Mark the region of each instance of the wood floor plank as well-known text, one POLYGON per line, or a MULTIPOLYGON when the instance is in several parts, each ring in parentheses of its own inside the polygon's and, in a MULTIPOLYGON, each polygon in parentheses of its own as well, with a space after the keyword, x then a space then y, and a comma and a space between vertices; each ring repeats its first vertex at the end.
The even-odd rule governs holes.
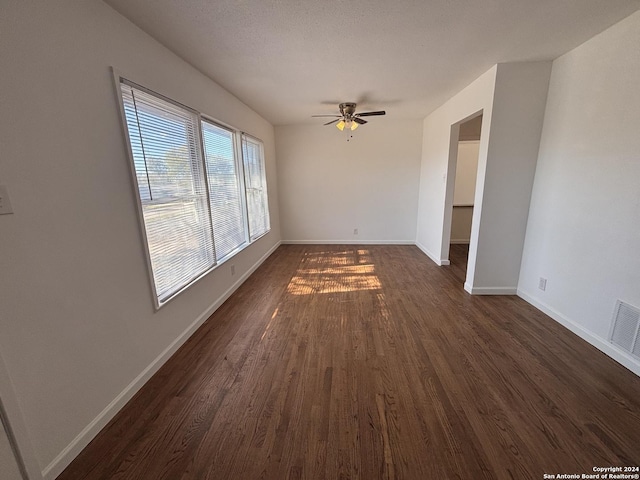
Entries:
POLYGON ((227 300, 119 413, 60 476, 58 480, 103 479, 179 479, 183 480, 290 479, 542 479, 544 473, 591 473, 593 466, 640 465, 640 379, 516 296, 472 296, 464 292, 467 246, 451 245, 451 266, 437 267, 414 246, 288 245, 281 247, 227 300))

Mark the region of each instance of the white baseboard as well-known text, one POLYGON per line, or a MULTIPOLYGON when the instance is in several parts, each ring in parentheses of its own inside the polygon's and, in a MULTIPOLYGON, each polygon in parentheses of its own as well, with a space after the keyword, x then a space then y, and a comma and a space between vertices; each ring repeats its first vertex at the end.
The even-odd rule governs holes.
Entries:
POLYGON ((414 245, 415 241, 403 240, 356 240, 350 239, 352 240, 282 240, 281 244, 299 244, 322 245, 333 245, 335 244, 340 245, 344 244, 353 245, 414 245))
POLYGON ((278 242, 268 251, 246 272, 217 299, 199 316, 157 357, 114 399, 99 413, 41 473, 45 480, 54 480, 73 460, 140 389, 217 309, 225 302, 256 269, 279 247, 282 242, 278 242))
POLYGON ((435 263, 440 266, 450 265, 450 261, 447 259, 439 259, 425 247, 418 242, 415 242, 415 245, 426 255, 435 263))
POLYGON ((576 322, 570 319, 563 314, 521 289, 518 289, 517 294, 528 303, 540 310, 608 356, 640 377, 640 362, 623 350, 615 346, 605 339, 592 333, 581 326, 576 322))
POLYGON ((450 244, 470 244, 470 239, 451 239, 450 242, 450 244))
POLYGON ((473 287, 469 284, 465 282, 464 289, 469 293, 475 295, 517 295, 517 287, 473 287))

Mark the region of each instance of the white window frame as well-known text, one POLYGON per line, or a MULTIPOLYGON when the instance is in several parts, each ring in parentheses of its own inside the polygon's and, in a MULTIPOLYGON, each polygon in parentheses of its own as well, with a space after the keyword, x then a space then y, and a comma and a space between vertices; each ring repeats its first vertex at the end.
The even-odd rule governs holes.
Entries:
MULTIPOLYGON (((262 237, 270 231, 270 224, 268 219, 269 229, 255 239, 250 237, 244 162, 242 148, 242 135, 246 135, 260 144, 263 149, 263 143, 259 138, 249 135, 234 127, 159 93, 131 80, 129 76, 121 74, 118 70, 112 67, 112 71, 116 90, 118 107, 125 141, 133 191, 137 206, 138 221, 144 246, 144 251, 153 302, 156 311, 174 299, 191 286, 262 237), (215 241, 212 236, 214 261, 213 265, 191 279, 164 300, 160 301, 156 286, 149 245, 146 230, 143 205, 139 188, 134 158, 123 101, 122 82, 169 103, 193 113, 197 116, 198 132, 198 146, 204 170, 207 193, 207 201, 210 209, 208 173, 206 169, 206 164, 202 125, 203 120, 233 133, 234 160, 236 165, 241 194, 244 225, 245 243, 227 254, 226 256, 216 260, 215 241)), ((269 220, 268 200, 267 196, 267 217, 269 220)), ((265 196, 266 194, 266 167, 265 169, 265 196)), ((265 161, 263 151, 262 156, 263 168, 265 161)))
MULTIPOLYGON (((205 122, 233 133, 233 145, 234 159, 239 185, 243 218, 243 222, 245 226, 244 231, 245 242, 233 250, 223 257, 217 259, 217 252, 215 255, 217 260, 217 265, 220 265, 252 243, 248 229, 248 215, 246 195, 246 190, 244 176, 244 167, 241 146, 239 147, 238 139, 241 138, 242 132, 218 121, 204 114, 200 114, 201 123, 205 122)), ((201 141, 203 144, 203 154, 206 155, 206 150, 204 147, 204 137, 201 132, 201 141)))
MULTIPOLYGON (((242 156, 243 172, 244 181, 246 182, 246 159, 244 157, 244 151, 242 147, 243 138, 246 137, 253 143, 259 145, 260 158, 262 174, 263 187, 263 193, 265 204, 266 224, 266 228, 263 232, 253 235, 251 231, 249 213, 247 205, 247 228, 250 242, 254 242, 270 232, 271 228, 267 185, 266 176, 266 165, 264 153, 264 144, 260 139, 244 132, 239 135, 240 151, 242 156)), ((245 200, 246 198, 246 183, 245 184, 245 200)))

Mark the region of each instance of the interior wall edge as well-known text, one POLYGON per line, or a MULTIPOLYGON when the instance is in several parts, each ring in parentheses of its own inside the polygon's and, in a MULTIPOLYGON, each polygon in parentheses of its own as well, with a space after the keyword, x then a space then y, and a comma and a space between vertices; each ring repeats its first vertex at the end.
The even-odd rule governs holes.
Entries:
POLYGON ((54 480, 78 455, 108 423, 145 384, 199 328, 249 277, 280 245, 280 241, 273 246, 233 284, 201 314, 120 393, 50 462, 41 473, 44 480, 54 480))
POLYGON ((612 359, 640 377, 640 362, 613 345, 605 339, 584 328, 576 322, 547 304, 543 302, 530 293, 518 287, 517 295, 531 305, 547 315, 560 324, 593 346, 612 359))
POLYGON ((5 424, 5 428, 11 444, 17 450, 16 454, 21 458, 16 459, 27 476, 27 480, 42 480, 41 466, 38 462, 26 428, 22 410, 21 410, 8 372, 0 351, 0 410, 1 422, 5 424))

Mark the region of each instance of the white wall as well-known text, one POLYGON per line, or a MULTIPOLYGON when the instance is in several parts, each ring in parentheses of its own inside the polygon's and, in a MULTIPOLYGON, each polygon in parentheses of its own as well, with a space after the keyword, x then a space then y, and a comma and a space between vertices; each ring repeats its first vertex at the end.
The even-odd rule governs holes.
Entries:
POLYGON ((330 125, 276 126, 276 144, 283 241, 318 242, 404 242, 411 243, 415 242, 421 139, 421 121, 402 120, 386 117, 372 117, 369 123, 352 132, 353 138, 347 143, 348 135, 330 125), (352 233, 357 227, 358 235, 352 233))
MULTIPOLYGON (((454 191, 453 208, 451 219, 451 225, 450 244, 460 243, 468 244, 470 240, 471 236, 472 219, 478 166, 478 160, 480 140, 467 140, 458 142, 454 191)), ((460 126, 461 131, 459 137, 462 138, 462 128, 466 123, 460 126)), ((477 117, 476 123, 481 123, 481 118, 477 117)))
POLYGON ((473 218, 473 206, 454 206, 452 211, 451 224, 450 244, 470 244, 472 222, 473 218))
POLYGON ((639 374, 640 362, 613 349, 606 341, 616 298, 640 307, 640 88, 640 11, 554 61, 538 162, 533 191, 519 283, 520 294, 639 374), (546 292, 537 289, 539 277, 548 278, 546 292))
MULTIPOLYGON (((478 186, 476 190, 472 236, 465 289, 474 293, 516 294, 529 206, 543 121, 552 62, 499 63, 497 71, 490 129, 487 133, 489 144, 485 168, 479 167, 478 186)), ((483 122, 481 145, 485 134, 483 122)))
POLYGON ((479 141, 464 141, 458 142, 458 151, 457 155, 453 206, 464 206, 473 205, 475 198, 475 193, 477 174, 480 142, 479 141))
POLYGON ((237 99, 163 47, 101 1, 62 0, 57 2, 5 0, 0 17, 0 89, 3 93, 0 120, 0 184, 7 185, 16 214, 0 216, 0 348, 39 465, 52 479, 155 369, 154 360, 172 351, 207 310, 280 241, 273 127, 237 99), (133 80, 263 139, 265 146, 272 232, 234 258, 237 274, 232 277, 228 266, 216 270, 158 311, 154 312, 129 169, 110 67, 114 66, 133 80))

